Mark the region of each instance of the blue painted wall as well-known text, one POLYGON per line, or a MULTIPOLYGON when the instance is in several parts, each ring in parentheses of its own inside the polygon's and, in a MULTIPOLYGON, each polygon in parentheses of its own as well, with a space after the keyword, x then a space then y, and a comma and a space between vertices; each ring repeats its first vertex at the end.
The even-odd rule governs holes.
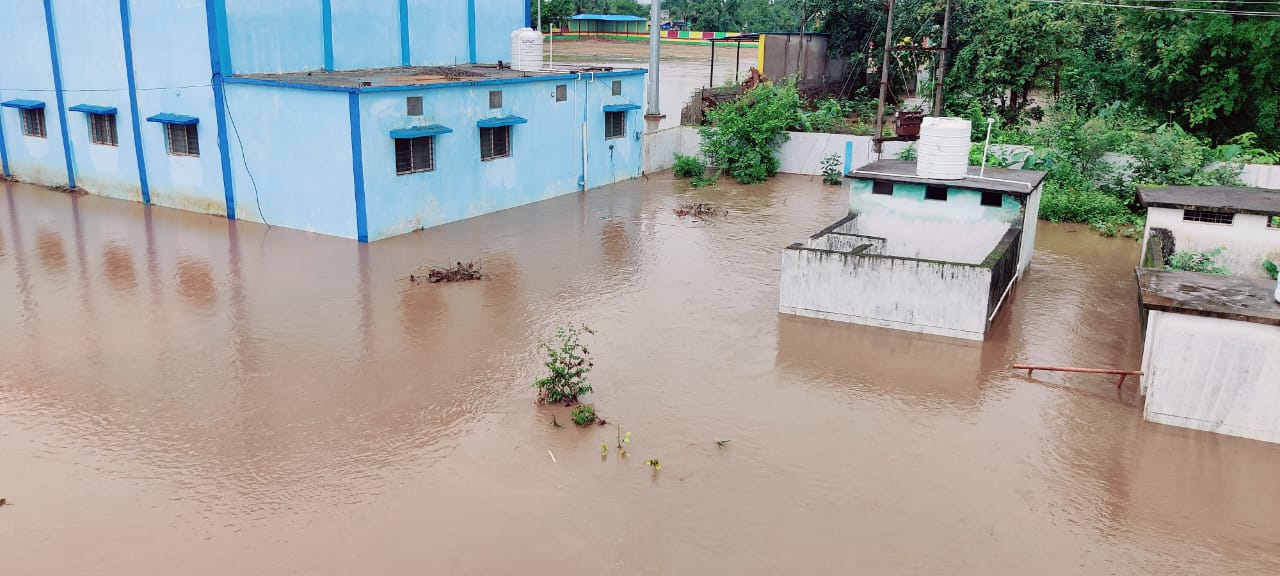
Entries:
MULTIPOLYGON (((167 151, 165 128, 161 124, 143 121, 140 126, 153 203, 203 213, 226 215, 226 202, 218 144, 217 121, 211 84, 212 75, 204 0, 171 0, 164 2, 133 0, 131 6, 136 79, 138 88, 139 115, 144 119, 161 112, 199 117, 198 133, 201 155, 197 157, 170 156, 167 151)), ((126 80, 121 72, 117 83, 122 87, 126 80)), ((126 131, 121 133, 122 149, 127 145, 123 135, 126 131)), ((118 45, 121 41, 118 35, 111 40, 118 45)))
POLYGON ((68 107, 84 104, 116 107, 118 146, 91 144, 88 114, 67 111, 69 135, 76 167, 77 187, 93 194, 138 201, 142 200, 131 118, 129 93, 127 87, 119 3, 96 0, 61 0, 53 4, 60 42, 60 52, 65 100, 68 107), (73 41, 75 36, 90 30, 96 31, 94 35, 82 41, 73 41))
POLYGON ((981 205, 982 192, 958 187, 948 187, 947 201, 925 200, 925 185, 910 183, 893 183, 893 195, 877 195, 872 193, 874 181, 865 179, 852 179, 850 186, 850 205, 853 210, 865 214, 882 214, 898 216, 914 220, 953 223, 999 221, 1014 224, 1021 224, 1022 205, 1014 195, 1006 194, 1002 196, 1002 206, 998 207, 981 205))
POLYGON ((469 59, 468 52, 468 45, 470 34, 467 21, 467 1, 409 0, 410 22, 410 42, 413 65, 447 65, 467 63, 469 59))
POLYGON ((524 0, 473 0, 476 4, 476 27, 477 61, 482 62, 510 61, 511 57, 510 35, 513 31, 526 26, 525 15, 527 4, 524 0))
POLYGON ((401 65, 399 10, 399 0, 332 0, 335 69, 340 70, 397 66, 401 65))
POLYGON ((0 114, 4 115, 3 127, 9 166, 13 177, 24 181, 51 186, 65 186, 68 182, 55 95, 48 39, 42 1, 26 0, 19 2, 6 2, 0 22, 0 101, 28 99, 46 102, 45 114, 47 139, 23 136, 18 109, 0 107, 0 114))
MULTIPOLYGON (((277 73, 308 70, 321 70, 324 66, 324 37, 322 23, 322 0, 225 0, 226 6, 231 60, 234 73, 277 73)), ((395 63, 385 65, 399 65, 398 56, 395 63)))
POLYGON ((230 144, 238 218, 350 238, 356 237, 348 97, 344 92, 315 91, 235 84, 227 84, 226 89, 228 111, 234 123, 230 144))
POLYGON ((578 191, 582 174, 582 123, 586 121, 588 140, 588 186, 595 187, 640 175, 642 149, 633 132, 644 129, 639 111, 628 112, 628 133, 623 138, 604 140, 604 104, 639 103, 643 98, 643 73, 606 78, 567 78, 511 83, 482 83, 472 86, 365 93, 361 95, 364 164, 370 241, 578 191), (435 171, 400 176, 395 173, 394 141, 388 136, 392 130, 437 123, 455 131, 435 138, 435 171), (529 122, 512 127, 512 156, 481 162, 478 121, 485 118, 517 114, 529 122), (424 100, 424 117, 406 116, 406 96, 421 96, 424 100), (503 90, 503 108, 494 111, 488 108, 488 91, 503 90), (568 101, 554 102, 555 85, 568 84, 568 101), (610 80, 624 81, 623 96, 612 96, 610 80))

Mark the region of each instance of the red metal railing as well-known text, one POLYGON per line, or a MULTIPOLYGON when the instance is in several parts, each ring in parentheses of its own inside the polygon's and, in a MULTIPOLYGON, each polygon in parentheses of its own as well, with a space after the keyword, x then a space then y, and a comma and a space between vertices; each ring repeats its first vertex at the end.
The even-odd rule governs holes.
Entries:
POLYGON ((1110 369, 1099 369, 1034 365, 1014 364, 1011 368, 1019 370, 1024 369, 1028 371, 1029 378, 1035 370, 1047 371, 1054 371, 1084 373, 1118 375, 1120 376, 1115 387, 1120 388, 1123 384, 1128 376, 1139 376, 1144 375, 1142 371, 1110 369))

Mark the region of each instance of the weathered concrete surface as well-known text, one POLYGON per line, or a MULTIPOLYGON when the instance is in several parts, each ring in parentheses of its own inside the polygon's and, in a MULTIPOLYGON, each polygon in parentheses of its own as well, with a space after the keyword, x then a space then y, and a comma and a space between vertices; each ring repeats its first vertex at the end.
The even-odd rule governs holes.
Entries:
MULTIPOLYGON (((1145 418, 1154 422, 1271 442, 1280 442, 1280 342, 1280 314, 1273 314, 1273 324, 1226 319, 1220 317, 1164 311, 1152 308, 1147 318, 1147 333, 1143 364, 1143 383, 1146 395, 1145 418)), ((1280 312, 1280 305, 1272 302, 1275 312, 1280 312)), ((1220 307, 1216 302, 1202 307, 1220 307)))
POLYGON ((1280 261, 1280 228, 1268 227, 1269 215, 1239 213, 1234 216, 1232 224, 1218 224, 1183 220, 1184 210, 1179 208, 1152 207, 1148 209, 1146 229, 1144 233, 1144 244, 1149 240, 1152 228, 1163 228, 1173 232, 1176 251, 1208 252, 1222 247, 1226 249, 1216 257, 1216 262, 1233 274, 1256 278, 1266 277, 1263 262, 1269 260, 1280 261))
POLYGON ((1141 302, 1145 309, 1276 326, 1280 326, 1280 303, 1275 302, 1274 293, 1276 284, 1274 280, 1178 271, 1139 268, 1136 272, 1141 302))

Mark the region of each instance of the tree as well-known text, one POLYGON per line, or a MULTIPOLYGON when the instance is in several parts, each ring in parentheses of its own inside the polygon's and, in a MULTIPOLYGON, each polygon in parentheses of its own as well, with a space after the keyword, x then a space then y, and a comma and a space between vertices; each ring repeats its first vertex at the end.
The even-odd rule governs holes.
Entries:
MULTIPOLYGON (((567 20, 575 14, 575 9, 573 0, 542 0, 542 20, 544 28, 549 30, 550 26, 554 23, 563 25, 567 20)), ((531 9, 530 13, 534 26, 537 26, 538 10, 538 0, 531 0, 531 9)))
MULTIPOLYGON (((1117 45, 1126 55, 1123 90, 1150 113, 1176 121, 1221 143, 1243 132, 1255 132, 1263 146, 1280 148, 1280 63, 1274 48, 1280 44, 1280 19, 1229 15, 1126 11, 1117 22, 1117 45)), ((1272 4, 1246 6, 1251 10, 1280 11, 1280 2, 1272 4)), ((1246 8, 1229 2, 1223 8, 1246 8)))

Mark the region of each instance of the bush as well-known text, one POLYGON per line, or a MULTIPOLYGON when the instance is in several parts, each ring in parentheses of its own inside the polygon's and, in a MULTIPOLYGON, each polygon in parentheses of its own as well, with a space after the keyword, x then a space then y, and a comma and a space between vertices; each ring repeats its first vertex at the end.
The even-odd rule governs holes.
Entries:
POLYGON ((821 165, 824 183, 831 185, 838 185, 843 183, 844 174, 842 169, 843 163, 838 154, 830 154, 822 159, 821 165))
POLYGON ((1152 131, 1134 131, 1129 134, 1131 139, 1123 151, 1132 156, 1131 175, 1133 182, 1146 185, 1190 185, 1195 186, 1218 185, 1240 185, 1239 176, 1242 168, 1239 164, 1219 162, 1218 153, 1198 138, 1187 133, 1178 124, 1168 123, 1157 127, 1152 131))
POLYGON ((710 124, 699 128, 702 139, 702 154, 713 165, 720 167, 731 177, 743 184, 760 183, 778 172, 779 164, 776 153, 787 138, 786 129, 798 123, 800 99, 793 83, 764 83, 733 101, 714 107, 706 114, 710 124))
POLYGON ((595 334, 589 327, 584 326, 580 329, 572 327, 562 327, 557 329, 555 334, 556 346, 545 343, 541 345, 547 356, 544 366, 549 370, 549 374, 535 382, 533 386, 539 390, 538 400, 542 403, 572 403, 593 390, 586 377, 593 367, 588 349, 578 341, 581 332, 595 334))
POLYGON ((1225 251, 1225 247, 1220 247, 1206 252, 1180 251, 1175 253, 1169 260, 1166 266, 1167 269, 1194 272, 1223 275, 1230 273, 1216 262, 1216 258, 1225 251))
POLYGON ((1276 262, 1270 261, 1265 261, 1263 265, 1264 270, 1271 279, 1276 280, 1280 274, 1280 266, 1278 266, 1276 262))
POLYGON ((906 148, 900 151, 896 156, 897 160, 910 161, 914 161, 918 159, 918 154, 916 144, 912 143, 906 148))
POLYGON ((705 175, 706 169, 706 165, 701 161, 695 157, 676 154, 673 168, 673 172, 676 177, 683 178, 697 178, 705 175))
POLYGON ((587 426, 596 422, 597 418, 593 406, 585 404, 581 404, 572 413, 572 418, 576 425, 581 426, 587 426))

